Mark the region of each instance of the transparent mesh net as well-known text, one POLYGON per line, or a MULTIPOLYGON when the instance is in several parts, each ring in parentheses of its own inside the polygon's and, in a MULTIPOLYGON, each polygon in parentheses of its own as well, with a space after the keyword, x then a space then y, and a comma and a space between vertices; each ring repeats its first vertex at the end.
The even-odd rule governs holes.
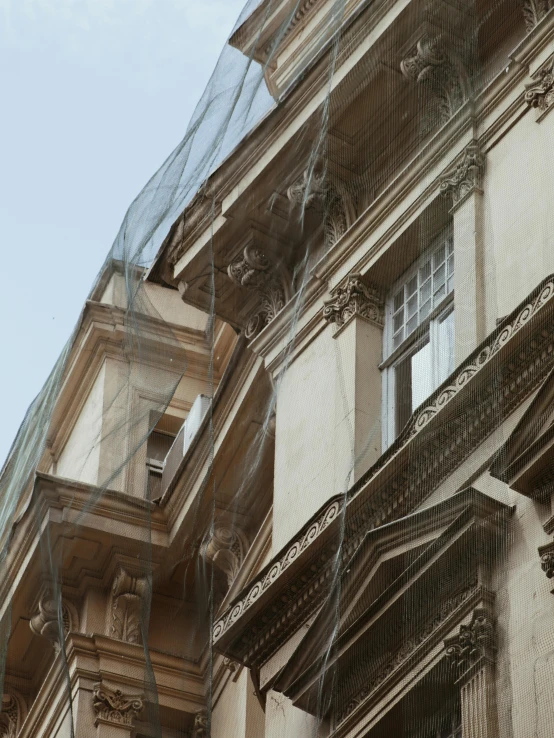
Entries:
POLYGON ((181 142, 132 203, 70 339, 18 432, 0 478, 2 735, 241 736, 402 736, 434 738, 552 735, 552 609, 549 587, 550 422, 552 224, 549 197, 554 168, 551 124, 553 28, 549 0, 420 0, 389 2, 344 0, 267 0, 247 2, 181 142))

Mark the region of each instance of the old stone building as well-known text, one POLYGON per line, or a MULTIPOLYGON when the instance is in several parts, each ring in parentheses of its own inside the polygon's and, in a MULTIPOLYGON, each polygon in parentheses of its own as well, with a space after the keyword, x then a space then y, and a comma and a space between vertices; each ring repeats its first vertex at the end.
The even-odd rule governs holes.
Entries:
POLYGON ((76 736, 80 737, 313 738, 545 738, 554 734, 554 589, 554 454, 554 114, 554 5, 548 0, 261 0, 240 22, 228 43, 260 66, 275 105, 216 168, 174 222, 149 271, 133 270, 144 299, 128 314, 127 265, 110 260, 87 303, 67 358, 39 466, 30 477, 10 528, 1 579, 6 656, 0 736, 76 736))

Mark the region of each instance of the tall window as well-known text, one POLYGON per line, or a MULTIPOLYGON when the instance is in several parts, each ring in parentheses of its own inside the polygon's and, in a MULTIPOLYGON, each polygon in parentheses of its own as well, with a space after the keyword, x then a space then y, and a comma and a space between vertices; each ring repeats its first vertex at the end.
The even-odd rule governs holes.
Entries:
POLYGON ((452 233, 448 230, 441 234, 428 251, 410 267, 390 292, 386 308, 386 321, 384 337, 385 402, 384 442, 388 446, 400 432, 412 414, 454 369, 454 332, 453 287, 454 262, 452 233))

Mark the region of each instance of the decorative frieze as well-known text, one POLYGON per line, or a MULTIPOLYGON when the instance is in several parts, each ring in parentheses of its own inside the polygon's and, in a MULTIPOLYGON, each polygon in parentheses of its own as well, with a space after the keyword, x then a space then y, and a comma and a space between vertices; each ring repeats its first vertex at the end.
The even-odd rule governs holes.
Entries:
POLYGON ((141 695, 127 695, 118 689, 113 690, 97 682, 93 689, 93 707, 96 717, 96 723, 102 721, 117 724, 131 726, 144 707, 144 697, 141 695))
POLYGON ((546 15, 549 9, 549 0, 523 0, 522 8, 526 27, 528 33, 532 31, 535 27, 546 15))
POLYGON ((245 329, 246 338, 250 339, 255 337, 261 330, 273 320, 284 307, 290 296, 288 276, 282 265, 278 266, 261 247, 251 244, 244 248, 242 255, 236 258, 227 268, 228 275, 235 284, 242 288, 255 291, 258 297, 259 303, 254 313, 249 319, 245 329))
POLYGON ((452 198, 453 208, 457 207, 469 194, 475 191, 480 191, 485 162, 485 157, 480 148, 477 142, 473 142, 464 149, 461 161, 450 169, 441 177, 440 184, 440 192, 443 197, 452 198))
POLYGON ((526 103, 531 107, 536 109, 538 114, 539 120, 554 104, 554 55, 548 61, 536 74, 532 83, 526 85, 526 90, 524 98, 526 103))
POLYGON ((235 578, 240 568, 245 552, 245 544, 237 530, 224 526, 216 526, 210 540, 205 549, 205 556, 210 561, 224 573, 227 579, 228 586, 230 586, 235 578))
POLYGON ((474 611, 469 625, 461 625, 457 636, 444 641, 446 655, 456 675, 456 680, 461 679, 484 660, 493 662, 496 648, 494 622, 490 613, 485 608, 479 608, 474 611))
POLYGON ((115 576, 112 588, 112 602, 110 635, 119 640, 137 644, 141 643, 141 616, 143 601, 147 591, 147 577, 133 577, 120 566, 115 576))
POLYGON ((20 720, 20 711, 18 703, 15 697, 10 694, 4 693, 2 699, 0 718, 0 738, 15 738, 18 731, 20 720))
POLYGON ((57 603, 50 593, 45 593, 40 599, 38 605, 38 611, 30 618, 30 628, 35 635, 48 639, 54 648, 56 653, 60 651, 62 641, 69 631, 71 626, 69 611, 63 602, 59 611, 57 603))
POLYGON ((426 35, 418 41, 415 50, 400 63, 401 71, 405 78, 426 88, 430 93, 438 105, 439 121, 442 124, 448 121, 467 99, 468 93, 467 77, 460 64, 455 62, 439 38, 426 35))
POLYGON ((364 283, 360 274, 350 274, 347 279, 345 286, 336 289, 332 298, 324 303, 323 316, 329 323, 335 323, 338 329, 354 316, 360 316, 372 322, 382 329, 384 322, 384 304, 381 294, 377 289, 368 286, 364 283))

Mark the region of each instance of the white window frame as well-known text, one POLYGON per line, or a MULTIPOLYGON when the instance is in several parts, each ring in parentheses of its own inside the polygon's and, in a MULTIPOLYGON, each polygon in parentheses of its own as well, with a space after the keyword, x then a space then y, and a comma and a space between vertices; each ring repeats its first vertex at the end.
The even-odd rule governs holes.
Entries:
MULTIPOLYGON (((385 327, 383 335, 384 346, 383 351, 384 360, 380 367, 383 373, 382 434, 383 450, 391 445, 402 429, 396 427, 396 369, 402 362, 429 342, 431 346, 432 355, 432 367, 438 371, 439 343, 439 326, 454 310, 453 270, 450 275, 452 285, 449 291, 433 305, 431 310, 416 328, 395 347, 394 344, 393 319, 395 312, 394 298, 402 287, 407 284, 418 274, 420 269, 427 263, 439 246, 450 243, 450 252, 453 256, 453 230, 449 227, 441 232, 433 241, 429 248, 410 266, 394 284, 390 290, 385 304, 385 327)), ((432 386, 436 388, 445 377, 433 376, 432 386)), ((448 274, 445 274, 445 284, 448 284, 448 274)), ((448 259, 448 247, 446 253, 446 263, 448 259)), ((418 301, 420 300, 418 282, 418 301)))

